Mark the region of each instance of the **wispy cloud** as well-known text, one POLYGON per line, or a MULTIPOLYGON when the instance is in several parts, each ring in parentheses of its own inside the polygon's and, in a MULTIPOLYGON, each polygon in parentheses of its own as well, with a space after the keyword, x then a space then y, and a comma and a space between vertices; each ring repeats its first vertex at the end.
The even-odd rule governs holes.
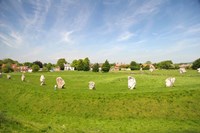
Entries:
POLYGON ((69 44, 73 44, 73 42, 72 37, 71 37, 74 31, 67 31, 69 32, 65 32, 61 33, 61 41, 59 43, 69 44))
POLYGON ((15 32, 10 32, 12 33, 8 35, 0 33, 0 42, 12 48, 20 48, 23 44, 23 38, 20 34, 15 32))
POLYGON ((134 34, 130 32, 126 32, 122 34, 121 34, 117 40, 118 41, 124 41, 129 39, 134 36, 134 34))

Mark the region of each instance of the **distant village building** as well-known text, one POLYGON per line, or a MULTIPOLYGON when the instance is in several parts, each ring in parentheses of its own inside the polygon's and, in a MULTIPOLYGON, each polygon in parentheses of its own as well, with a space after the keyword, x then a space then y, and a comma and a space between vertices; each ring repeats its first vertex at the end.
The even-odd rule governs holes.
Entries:
POLYGON ((60 71, 60 67, 58 67, 60 66, 56 67, 52 70, 55 71, 60 71))
POLYGON ((69 71, 74 71, 76 69, 73 67, 68 63, 67 63, 65 64, 64 65, 64 70, 69 71))

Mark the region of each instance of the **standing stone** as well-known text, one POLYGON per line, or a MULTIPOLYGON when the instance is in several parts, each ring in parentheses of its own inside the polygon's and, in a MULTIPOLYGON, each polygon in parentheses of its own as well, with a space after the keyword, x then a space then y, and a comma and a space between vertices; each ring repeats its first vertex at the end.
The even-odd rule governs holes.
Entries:
POLYGON ((170 87, 174 86, 175 78, 176 77, 170 77, 165 80, 166 86, 166 87, 170 87))
POLYGON ((0 78, 2 78, 2 73, 0 71, 0 78))
POLYGON ((128 87, 130 90, 134 89, 136 85, 136 81, 134 77, 128 76, 128 87))
POLYGON ((25 81, 25 76, 26 75, 22 74, 21 79, 23 81, 25 81))
POLYGON ((89 83, 89 88, 90 90, 94 90, 95 88, 95 82, 91 81, 89 83))
POLYGON ((200 68, 199 68, 197 70, 200 74, 200 68))
POLYGON ((44 75, 41 75, 40 80, 41 85, 40 83, 41 87, 43 85, 45 85, 45 79, 44 75))
POLYGON ((65 82, 61 77, 57 77, 56 80, 57 85, 58 89, 62 89, 64 87, 65 83, 65 82))
POLYGON ((8 74, 7 77, 7 79, 11 79, 11 75, 8 74))
POLYGON ((180 68, 179 70, 180 74, 186 73, 186 69, 184 68, 180 68))
POLYGON ((149 71, 152 72, 156 69, 155 68, 152 64, 148 67, 150 68, 149 71))

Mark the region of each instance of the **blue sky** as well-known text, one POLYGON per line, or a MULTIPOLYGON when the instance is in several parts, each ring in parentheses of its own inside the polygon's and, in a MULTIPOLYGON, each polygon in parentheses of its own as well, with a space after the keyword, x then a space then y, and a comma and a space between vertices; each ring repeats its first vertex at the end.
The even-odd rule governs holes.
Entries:
POLYGON ((140 62, 144 62, 148 61, 157 62, 165 60, 171 60, 176 63, 183 62, 190 62, 195 60, 200 57, 200 0, 0 0, 0 59, 7 58, 11 58, 23 62, 28 61, 32 62, 38 60, 43 62, 50 62, 55 63, 60 58, 64 58, 71 63, 74 59, 78 59, 88 57, 92 63, 99 62, 104 62, 107 58, 110 63, 118 62, 129 63, 132 61, 140 62))

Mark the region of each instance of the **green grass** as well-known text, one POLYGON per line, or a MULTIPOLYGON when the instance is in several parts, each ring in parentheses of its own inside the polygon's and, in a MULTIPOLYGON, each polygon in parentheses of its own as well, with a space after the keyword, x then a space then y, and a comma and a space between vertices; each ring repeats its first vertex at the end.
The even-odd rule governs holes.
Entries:
POLYGON ((126 72, 99 73, 87 72, 68 72, 26 73, 26 82, 21 82, 21 73, 11 73, 12 79, 7 81, 5 73, 0 80, 0 132, 48 132, 52 133, 56 132, 79 133, 117 133, 150 132, 169 133, 173 132, 182 133, 195 133, 200 132, 200 74, 195 71, 191 70, 186 73, 181 75, 177 70, 158 70, 152 73, 145 71, 142 73, 138 71, 126 72), (65 80, 66 84, 65 89, 54 91, 55 80, 59 75, 65 80), (137 81, 136 89, 131 91, 127 87, 127 76, 131 75, 135 77, 137 81), (171 88, 165 88, 165 78, 172 76, 176 78, 175 86, 171 88), (39 78, 41 74, 44 74, 46 79, 46 86, 40 86, 39 78), (88 90, 88 82, 91 80, 96 83, 96 90, 88 90))

